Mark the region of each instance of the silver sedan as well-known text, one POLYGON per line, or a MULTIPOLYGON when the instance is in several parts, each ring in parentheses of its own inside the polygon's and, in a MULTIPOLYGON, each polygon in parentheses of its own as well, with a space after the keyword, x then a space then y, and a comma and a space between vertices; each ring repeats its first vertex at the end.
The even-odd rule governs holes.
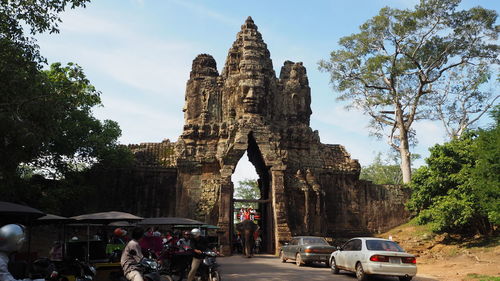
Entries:
POLYGON ((355 272, 358 280, 363 281, 367 280, 369 275, 376 275, 395 276, 399 277, 400 281, 409 281, 417 274, 416 260, 415 256, 405 252, 398 244, 390 240, 375 238, 353 238, 346 243, 331 254, 329 262, 331 267, 332 273, 338 274, 340 270, 355 272))
POLYGON ((290 244, 286 243, 282 248, 280 252, 280 258, 282 262, 286 262, 288 260, 294 260, 297 266, 307 265, 316 262, 322 262, 327 264, 330 255, 335 249, 335 247, 329 245, 327 241, 323 237, 307 236, 296 236, 298 237, 293 237, 290 244))

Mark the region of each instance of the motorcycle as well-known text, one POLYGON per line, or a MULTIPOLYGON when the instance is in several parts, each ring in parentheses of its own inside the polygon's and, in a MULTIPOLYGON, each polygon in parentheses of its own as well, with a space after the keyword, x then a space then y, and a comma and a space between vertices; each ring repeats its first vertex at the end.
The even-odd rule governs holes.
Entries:
MULTIPOLYGON (((186 247, 182 248, 165 245, 164 250, 160 255, 160 259, 162 260, 164 265, 161 271, 172 277, 172 280, 182 281, 186 279, 190 271, 193 251, 190 247, 186 247)), ((215 251, 210 250, 202 252, 203 259, 198 269, 194 280, 199 281, 220 281, 221 279, 218 269, 219 266, 216 260, 218 255, 215 251)))
POLYGON ((208 251, 203 252, 203 254, 204 258, 198 269, 197 274, 195 278, 196 281, 220 281, 221 279, 220 274, 218 270, 219 265, 216 260, 217 254, 216 252, 208 250, 210 251, 208 251))
POLYGON ((75 264, 79 270, 78 269, 79 273, 76 277, 76 281, 92 281, 96 275, 96 268, 93 266, 87 263, 76 260, 75 264))
POLYGON ((79 281, 90 281, 94 280, 95 276, 96 276, 97 272, 95 267, 85 262, 75 259, 73 260, 59 261, 54 262, 56 269, 60 276, 62 281, 72 280, 79 281))
MULTIPOLYGON (((145 281, 173 281, 172 277, 166 274, 163 274, 163 270, 161 265, 154 259, 146 258, 142 258, 138 265, 140 271, 145 281)), ((125 277, 121 277, 120 280, 123 281, 128 281, 125 277)))

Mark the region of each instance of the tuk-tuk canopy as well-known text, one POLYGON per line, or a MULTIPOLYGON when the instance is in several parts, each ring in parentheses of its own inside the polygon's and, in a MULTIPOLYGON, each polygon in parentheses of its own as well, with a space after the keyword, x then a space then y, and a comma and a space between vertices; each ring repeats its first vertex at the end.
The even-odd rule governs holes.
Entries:
POLYGON ((0 201, 0 221, 6 223, 26 223, 36 219, 45 215, 43 212, 37 209, 27 206, 4 201, 0 201))
POLYGON ((206 224, 203 222, 187 218, 175 217, 157 217, 155 218, 146 218, 138 223, 140 225, 182 225, 197 226, 201 226, 206 224))
POLYGON ((101 223, 105 224, 117 221, 139 221, 144 219, 129 213, 114 211, 109 212, 103 212, 87 214, 71 217, 73 219, 79 222, 92 223, 101 223))

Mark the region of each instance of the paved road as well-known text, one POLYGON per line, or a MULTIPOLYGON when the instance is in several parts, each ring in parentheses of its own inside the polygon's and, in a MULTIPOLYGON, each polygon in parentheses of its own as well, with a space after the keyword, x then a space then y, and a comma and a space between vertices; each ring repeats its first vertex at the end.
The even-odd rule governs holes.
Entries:
MULTIPOLYGON (((276 257, 268 255, 259 255, 250 259, 239 256, 226 257, 218 258, 218 261, 221 265, 222 280, 227 281, 259 281, 264 280, 268 281, 272 280, 281 281, 299 281, 307 280, 320 281, 324 280, 345 281, 356 281, 355 275, 343 271, 338 275, 331 274, 330 269, 322 265, 317 265, 298 267, 291 262, 283 263, 276 257)), ((372 281, 398 281, 398 278, 373 278, 372 281)), ((419 281, 437 281, 434 279, 419 277, 412 280, 419 281)))

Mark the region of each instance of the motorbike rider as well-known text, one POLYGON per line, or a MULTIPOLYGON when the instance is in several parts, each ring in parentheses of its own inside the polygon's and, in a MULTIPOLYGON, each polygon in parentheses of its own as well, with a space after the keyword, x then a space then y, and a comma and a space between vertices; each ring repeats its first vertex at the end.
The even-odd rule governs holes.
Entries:
POLYGON ((143 281, 143 278, 139 270, 138 265, 143 257, 142 251, 138 241, 144 236, 144 230, 139 227, 135 227, 132 232, 132 240, 130 240, 124 249, 122 253, 121 260, 121 265, 125 276, 127 280, 134 281, 143 281))
POLYGON ((191 269, 188 275, 187 281, 193 281, 195 277, 197 271, 200 265, 203 260, 203 252, 207 250, 208 248, 208 244, 207 240, 203 237, 201 236, 201 232, 199 228, 196 228, 192 229, 191 234, 193 238, 191 241, 191 247, 193 250, 193 257, 191 267, 191 269))
POLYGON ((190 236, 190 232, 186 231, 183 233, 183 237, 178 240, 177 245, 178 246, 180 251, 185 251, 190 248, 192 247, 191 242, 190 236))
MULTIPOLYGON (((12 253, 20 250, 25 240, 25 236, 24 227, 20 225, 16 224, 8 224, 0 228, 0 281, 20 281, 22 280, 27 281, 32 279, 23 279, 19 280, 14 278, 8 270, 9 256, 12 253)), ((44 279, 33 279, 38 281, 44 281, 44 279)))

